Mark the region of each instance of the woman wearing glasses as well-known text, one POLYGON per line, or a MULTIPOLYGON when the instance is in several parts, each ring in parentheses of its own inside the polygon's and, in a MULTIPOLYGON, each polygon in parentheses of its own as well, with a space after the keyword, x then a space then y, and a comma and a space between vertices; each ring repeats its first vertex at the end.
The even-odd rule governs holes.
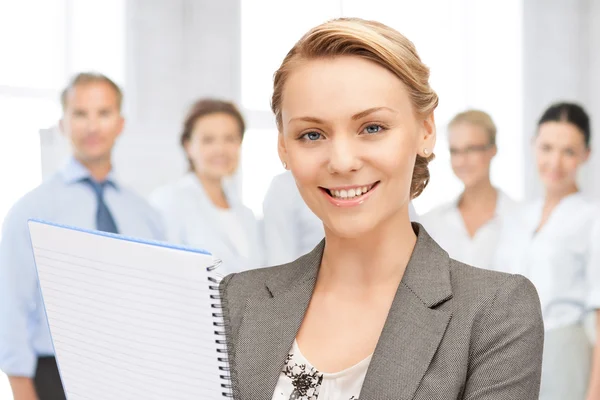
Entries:
POLYGON ((449 124, 448 138, 453 172, 464 185, 464 190, 458 198, 433 210, 422 217, 420 221, 435 240, 454 258, 465 263, 479 267, 492 268, 496 245, 500 234, 502 216, 513 211, 515 207, 514 201, 492 185, 490 178, 490 165, 497 152, 496 141, 496 127, 492 119, 487 113, 477 110, 468 110, 455 116, 449 124))

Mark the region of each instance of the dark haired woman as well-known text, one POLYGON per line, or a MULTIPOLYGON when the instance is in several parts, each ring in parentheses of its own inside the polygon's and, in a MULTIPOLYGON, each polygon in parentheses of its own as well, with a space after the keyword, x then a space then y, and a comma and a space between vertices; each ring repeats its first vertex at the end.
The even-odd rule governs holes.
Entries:
POLYGON ((596 344, 595 354, 585 331, 583 322, 590 311, 596 312, 600 307, 600 226, 598 220, 599 208, 581 193, 577 184, 577 173, 590 155, 590 122, 586 112, 579 105, 570 103, 557 103, 548 108, 540 118, 534 144, 537 168, 544 190, 544 197, 524 206, 516 216, 508 221, 498 253, 497 264, 529 278, 537 288, 540 297, 546 334, 540 400, 559 399, 582 400, 600 399, 600 353, 596 344))
POLYGON ((251 210, 244 206, 239 198, 223 184, 225 179, 233 174, 238 166, 245 125, 242 115, 232 103, 214 99, 202 99, 193 104, 185 120, 180 140, 190 165, 190 171, 177 181, 167 186, 158 189, 150 196, 150 201, 163 215, 167 228, 169 240, 174 243, 200 247, 209 250, 223 260, 223 273, 236 272, 261 266, 263 254, 258 224, 251 210))

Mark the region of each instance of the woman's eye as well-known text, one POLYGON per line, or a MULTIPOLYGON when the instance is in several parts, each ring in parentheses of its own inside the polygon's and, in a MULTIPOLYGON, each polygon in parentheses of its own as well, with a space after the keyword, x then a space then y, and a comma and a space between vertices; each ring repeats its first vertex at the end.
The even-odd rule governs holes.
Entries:
POLYGON ((383 129, 382 126, 378 125, 368 125, 364 130, 365 133, 370 134, 374 134, 379 132, 383 129))
POLYGON ((321 138, 321 134, 318 132, 309 132, 305 134, 302 136, 310 141, 315 141, 320 139, 321 138))

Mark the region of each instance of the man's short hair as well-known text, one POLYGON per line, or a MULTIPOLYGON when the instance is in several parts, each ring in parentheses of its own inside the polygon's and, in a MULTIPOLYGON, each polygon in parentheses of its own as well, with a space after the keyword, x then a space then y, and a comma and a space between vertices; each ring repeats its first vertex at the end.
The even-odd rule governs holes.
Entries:
POLYGON ((112 80, 103 74, 91 72, 82 72, 74 76, 66 87, 61 94, 61 101, 63 112, 66 110, 67 104, 67 98, 71 90, 73 90, 76 86, 84 84, 93 83, 106 83, 112 87, 115 91, 117 95, 117 105, 120 112, 121 108, 123 99, 123 94, 121 88, 112 80))

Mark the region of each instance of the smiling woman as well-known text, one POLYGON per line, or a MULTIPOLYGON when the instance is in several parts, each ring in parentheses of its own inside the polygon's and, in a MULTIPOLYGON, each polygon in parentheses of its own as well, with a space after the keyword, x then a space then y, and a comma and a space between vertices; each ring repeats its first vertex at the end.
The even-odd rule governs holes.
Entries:
POLYGON ((189 172, 178 180, 164 187, 156 189, 150 196, 150 201, 163 215, 167 228, 169 239, 175 243, 206 248, 220 256, 225 271, 236 272, 255 267, 262 266, 262 251, 258 231, 258 224, 251 210, 245 207, 236 193, 224 184, 224 180, 233 174, 238 166, 241 146, 245 131, 245 121, 235 105, 222 100, 206 98, 198 100, 191 106, 183 125, 180 141, 189 163, 189 172))
MULTIPOLYGON (((398 213, 399 208, 407 209, 410 199, 418 194, 418 185, 425 185, 426 181, 411 184, 416 157, 420 156, 426 165, 424 150, 433 148, 435 137, 432 112, 419 119, 413 117, 413 108, 406 88, 394 73, 370 61, 355 57, 342 56, 334 59, 317 59, 297 64, 293 70, 282 69, 276 84, 273 108, 286 104, 276 116, 280 128, 279 145, 280 156, 292 171, 302 196, 313 212, 323 220, 326 230, 348 231, 349 226, 337 226, 341 224, 352 224, 352 231, 359 235, 363 229, 369 230, 383 218, 401 218, 406 215, 398 213), (377 215, 363 212, 362 208, 349 207, 344 214, 326 212, 329 203, 338 206, 355 206, 372 198, 376 191, 386 192, 370 205, 377 215), (370 191, 350 201, 333 197, 319 188, 333 190, 347 197, 348 191, 360 187, 371 187, 370 191), (354 84, 350 91, 347 84, 356 76, 370 77, 354 84), (278 97, 277 86, 286 76, 287 80, 278 97), (337 106, 322 107, 326 104, 337 104, 337 106)), ((433 103, 427 107, 435 107, 438 98, 432 97, 433 103)))
POLYGON ((539 302, 532 284, 522 277, 472 268, 449 258, 420 225, 409 221, 409 202, 423 191, 429 180, 427 165, 435 142, 434 110, 439 99, 429 84, 429 71, 420 59, 413 44, 400 33, 380 23, 358 19, 336 19, 313 28, 294 45, 275 74, 272 107, 279 131, 278 148, 282 164, 291 171, 303 200, 324 225, 325 239, 310 253, 289 264, 230 275, 221 283, 234 394, 239 399, 271 398, 275 400, 314 399, 492 399, 537 398, 539 387, 543 330, 539 302))
POLYGON ((524 274, 535 284, 540 296, 545 327, 544 364, 541 387, 540 400, 572 399, 577 400, 600 398, 600 334, 591 345, 586 335, 583 322, 593 312, 597 322, 596 331, 600 332, 600 212, 598 205, 578 189, 577 172, 589 158, 591 133, 590 120, 586 111, 578 104, 562 102, 550 106, 539 119, 537 134, 534 141, 535 157, 539 175, 545 190, 545 196, 522 205, 508 219, 500 241, 496 264, 510 267, 511 272, 524 274))
POLYGON ((463 185, 463 191, 457 198, 436 208, 422 216, 420 221, 436 241, 454 258, 464 263, 483 268, 492 268, 494 256, 502 228, 502 219, 516 209, 516 203, 501 190, 492 185, 490 174, 491 164, 497 153, 496 138, 496 126, 490 115, 480 110, 469 109, 456 115, 448 125, 448 141, 452 170, 463 185))

